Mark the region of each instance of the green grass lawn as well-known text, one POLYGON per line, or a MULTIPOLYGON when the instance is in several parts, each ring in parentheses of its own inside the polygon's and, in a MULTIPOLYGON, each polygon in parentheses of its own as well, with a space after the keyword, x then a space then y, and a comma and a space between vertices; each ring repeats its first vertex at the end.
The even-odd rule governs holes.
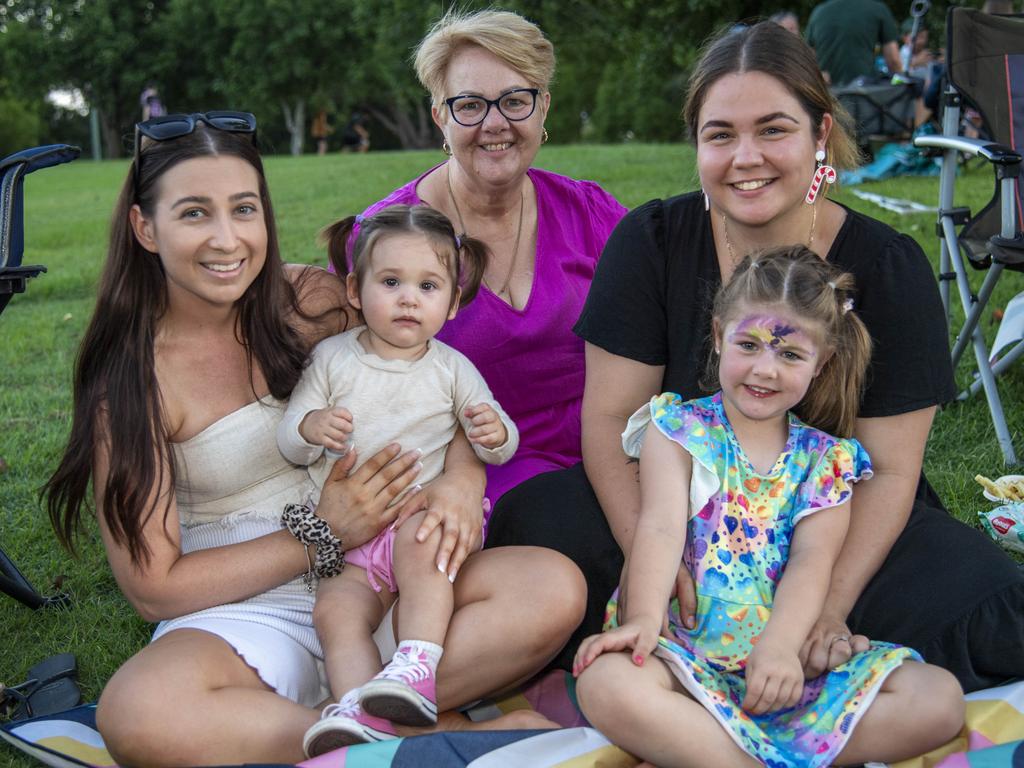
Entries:
MULTIPOLYGON (((31 665, 50 654, 67 651, 77 654, 85 699, 94 701, 114 669, 148 640, 151 629, 128 607, 110 573, 93 523, 87 524, 78 559, 72 559, 58 547, 36 492, 57 464, 68 428, 71 372, 77 346, 91 311, 97 279, 104 254, 109 217, 128 163, 80 161, 30 175, 26 181, 26 263, 45 263, 49 273, 31 282, 27 294, 16 296, 0 319, 0 454, 7 467, 0 466, 0 543, 37 587, 48 593, 57 579, 74 598, 70 609, 33 612, 0 594, 0 683, 21 683, 31 665)), ((444 158, 439 151, 269 158, 266 163, 286 259, 322 263, 324 255, 314 239, 319 229, 336 218, 356 212, 444 158)), ((536 164, 574 177, 595 179, 628 206, 696 187, 692 150, 684 145, 545 146, 536 164)), ((972 478, 978 472, 997 477, 1005 473, 984 400, 979 398, 939 413, 926 456, 927 473, 955 516, 973 524, 977 511, 987 506, 972 478)), ((935 262, 938 253, 933 214, 895 215, 862 201, 847 190, 838 193, 840 200, 916 237, 935 262)), ((999 385, 1018 451, 1024 452, 1024 369, 1020 365, 999 385)), ((935 205, 938 177, 897 179, 863 186, 865 190, 935 205)), ((957 185, 963 194, 957 203, 977 210, 992 193, 991 173, 981 169, 966 172, 957 185)), ((1001 306, 1024 288, 1024 277, 1016 273, 1005 275, 993 304, 1001 306)), ((0 762, 20 766, 31 765, 6 745, 0 749, 0 762)), ((986 317, 985 327, 990 339, 996 331, 986 317)), ((970 376, 965 366, 958 374, 962 384, 970 376)))

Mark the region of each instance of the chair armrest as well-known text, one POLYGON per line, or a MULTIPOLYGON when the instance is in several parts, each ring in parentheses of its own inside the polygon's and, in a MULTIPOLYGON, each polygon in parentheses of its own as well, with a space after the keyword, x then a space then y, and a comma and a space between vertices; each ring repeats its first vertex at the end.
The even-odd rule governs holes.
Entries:
POLYGON ((53 144, 27 149, 8 156, 0 160, 0 175, 1 177, 10 167, 24 163, 26 167, 22 173, 27 174, 39 169, 53 166, 72 161, 78 157, 81 151, 79 147, 63 144, 53 144))
POLYGON ((1021 163, 1022 159, 1021 155, 1008 146, 984 140, 938 135, 925 135, 914 139, 914 146, 943 149, 952 149, 964 154, 972 156, 981 156, 993 164, 1004 165, 1012 165, 1021 163))

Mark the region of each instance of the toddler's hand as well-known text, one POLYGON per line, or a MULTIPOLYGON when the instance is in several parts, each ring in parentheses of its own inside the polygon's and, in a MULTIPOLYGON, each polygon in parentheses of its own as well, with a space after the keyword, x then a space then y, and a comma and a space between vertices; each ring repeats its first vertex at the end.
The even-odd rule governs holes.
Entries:
POLYGON ((632 649, 631 659, 637 666, 641 666, 657 645, 659 624, 656 618, 649 621, 632 621, 605 632, 588 637, 581 644, 574 659, 572 672, 574 676, 579 676, 596 658, 604 653, 632 649))
POLYGON ((353 430, 353 421, 351 413, 347 409, 340 407, 329 407, 312 411, 306 414, 299 426, 299 431, 302 437, 309 443, 322 446, 327 449, 339 453, 345 453, 348 448, 347 441, 353 430))
POLYGON ((746 674, 747 692, 741 707, 751 714, 758 715, 791 707, 797 704, 803 692, 804 676, 798 653, 767 642, 763 641, 755 645, 747 661, 746 674))
POLYGON ((487 402, 466 407, 464 414, 471 422, 473 426, 469 431, 467 436, 470 442, 489 449, 494 449, 504 444, 508 438, 507 430, 495 410, 487 402))

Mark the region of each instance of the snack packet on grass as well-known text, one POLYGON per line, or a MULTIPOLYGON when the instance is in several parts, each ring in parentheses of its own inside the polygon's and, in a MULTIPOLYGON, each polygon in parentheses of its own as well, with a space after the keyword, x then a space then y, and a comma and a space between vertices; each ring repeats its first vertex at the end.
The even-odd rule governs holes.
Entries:
POLYGON ((986 512, 978 512, 983 528, 1000 544, 1004 547, 1015 552, 1024 553, 1024 502, 1017 502, 1003 505, 986 512))

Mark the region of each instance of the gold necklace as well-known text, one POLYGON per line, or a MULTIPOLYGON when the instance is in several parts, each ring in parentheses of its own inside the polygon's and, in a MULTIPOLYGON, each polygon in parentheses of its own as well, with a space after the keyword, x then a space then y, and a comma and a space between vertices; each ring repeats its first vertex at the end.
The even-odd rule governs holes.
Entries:
MULTIPOLYGON (((521 188, 520 197, 520 203, 516 236, 512 256, 508 270, 500 290, 494 291, 496 295, 508 294, 511 299, 511 295, 508 290, 518 256, 523 224, 525 197, 525 192, 521 188)), ((450 166, 446 165, 446 179, 449 198, 459 221, 459 225, 463 235, 467 234, 463 216, 454 195, 450 174, 450 166)))
MULTIPOLYGON (((722 216, 724 238, 731 264, 735 268, 738 264, 739 259, 736 258, 732 244, 729 237, 727 219, 724 212, 722 216)), ((817 207, 812 204, 812 219, 806 248, 811 249, 813 243, 815 231, 817 207)))

